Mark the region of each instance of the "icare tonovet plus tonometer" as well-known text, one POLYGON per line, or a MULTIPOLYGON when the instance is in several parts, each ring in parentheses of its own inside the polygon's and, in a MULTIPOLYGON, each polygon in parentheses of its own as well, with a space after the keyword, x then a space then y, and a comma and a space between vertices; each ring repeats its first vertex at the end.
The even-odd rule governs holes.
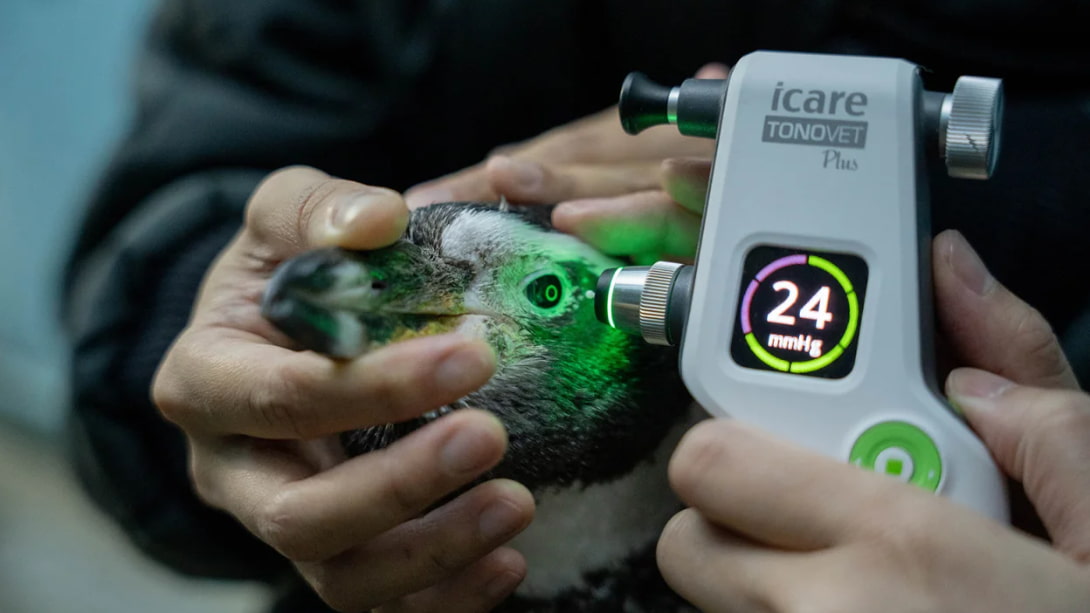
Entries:
POLYGON ((655 124, 674 123, 682 133, 717 138, 695 266, 667 262, 605 271, 595 296, 601 320, 641 335, 650 342, 680 346, 680 373, 695 399, 711 413, 745 420, 812 449, 941 494, 999 520, 1008 518, 1004 480, 985 447, 941 397, 934 374, 929 215, 924 155, 941 154, 952 177, 988 179, 996 162, 1002 101, 1000 80, 961 76, 951 95, 923 90, 920 66, 899 59, 760 51, 741 58, 726 80, 688 80, 674 89, 657 85, 635 72, 622 87, 620 110, 625 130, 633 134, 655 124))

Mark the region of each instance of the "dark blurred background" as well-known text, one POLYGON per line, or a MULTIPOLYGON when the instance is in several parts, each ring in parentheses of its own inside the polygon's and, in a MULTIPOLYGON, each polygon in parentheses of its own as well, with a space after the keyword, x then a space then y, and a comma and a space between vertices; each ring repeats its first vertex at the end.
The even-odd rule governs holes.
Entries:
POLYGON ((60 268, 88 191, 131 112, 130 86, 133 58, 154 2, 137 0, 1 0, 0 5, 0 613, 136 612, 179 613, 243 613, 263 610, 267 595, 257 586, 188 580, 170 573, 135 552, 118 530, 89 504, 72 477, 61 446, 66 392, 64 351, 57 313, 60 268))

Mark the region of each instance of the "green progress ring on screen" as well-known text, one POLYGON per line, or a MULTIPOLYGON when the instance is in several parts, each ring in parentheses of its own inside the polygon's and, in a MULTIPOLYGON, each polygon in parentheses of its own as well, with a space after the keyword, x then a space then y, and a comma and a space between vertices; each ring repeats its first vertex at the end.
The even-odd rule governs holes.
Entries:
POLYGON ((825 271, 836 279, 846 293, 849 308, 848 323, 842 337, 833 349, 820 357, 810 360, 798 362, 790 362, 776 357, 761 345, 753 332, 746 333, 745 338, 752 352, 764 363, 775 370, 794 373, 809 373, 825 368, 841 356, 853 340, 859 325, 859 309, 858 298, 847 275, 829 260, 810 254, 807 258, 807 263, 825 271))

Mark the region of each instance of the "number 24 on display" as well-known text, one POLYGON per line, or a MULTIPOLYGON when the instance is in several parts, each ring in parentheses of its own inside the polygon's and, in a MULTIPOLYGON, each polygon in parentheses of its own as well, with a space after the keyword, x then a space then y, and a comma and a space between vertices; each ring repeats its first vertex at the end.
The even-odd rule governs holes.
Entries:
MULTIPOLYGON (((826 323, 832 322, 833 314, 828 311, 828 306, 830 291, 829 286, 822 286, 802 307, 799 312, 800 318, 813 320, 817 329, 824 329, 826 323)), ((796 317, 784 313, 795 304, 799 296, 799 290, 797 285, 789 281, 776 281, 771 288, 777 292, 786 291, 787 295, 786 299, 770 312, 767 317, 768 322, 792 326, 796 324, 796 317)))

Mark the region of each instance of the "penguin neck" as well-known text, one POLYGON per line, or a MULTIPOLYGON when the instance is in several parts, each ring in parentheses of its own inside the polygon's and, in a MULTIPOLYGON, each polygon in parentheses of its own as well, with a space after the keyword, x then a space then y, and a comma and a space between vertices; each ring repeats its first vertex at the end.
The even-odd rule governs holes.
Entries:
POLYGON ((526 557, 529 572, 516 594, 532 598, 550 598, 562 592, 586 586, 586 574, 618 567, 622 560, 656 542, 664 525, 682 506, 669 486, 667 471, 670 456, 684 433, 694 424, 708 415, 693 402, 685 418, 676 423, 651 455, 626 475, 610 481, 587 485, 577 482, 567 488, 552 487, 536 492, 536 514, 532 524, 509 544, 526 557))

